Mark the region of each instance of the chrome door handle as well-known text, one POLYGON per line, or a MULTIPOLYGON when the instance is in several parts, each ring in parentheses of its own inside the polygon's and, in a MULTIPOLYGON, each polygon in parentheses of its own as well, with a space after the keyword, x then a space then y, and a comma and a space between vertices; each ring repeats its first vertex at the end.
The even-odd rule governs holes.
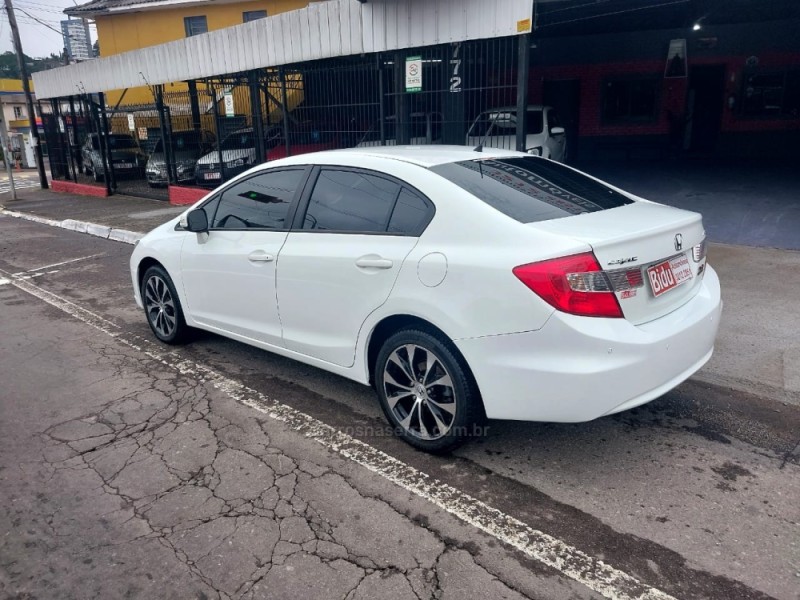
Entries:
POLYGON ((393 267, 393 261, 388 259, 372 256, 367 257, 362 257, 356 260, 356 266, 362 268, 389 269, 393 267))
POLYGON ((274 256, 258 250, 253 252, 248 255, 248 260, 251 262, 270 262, 274 260, 274 256))

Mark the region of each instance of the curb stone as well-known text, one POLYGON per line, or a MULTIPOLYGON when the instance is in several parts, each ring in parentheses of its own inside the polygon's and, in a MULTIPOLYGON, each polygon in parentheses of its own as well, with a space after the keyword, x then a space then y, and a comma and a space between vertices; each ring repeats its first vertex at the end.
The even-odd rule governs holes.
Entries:
POLYGON ((67 219, 60 221, 25 213, 10 210, 0 207, 0 213, 14 218, 18 218, 34 222, 94 236, 133 245, 135 245, 145 234, 128 230, 114 228, 104 225, 71 219, 67 219))

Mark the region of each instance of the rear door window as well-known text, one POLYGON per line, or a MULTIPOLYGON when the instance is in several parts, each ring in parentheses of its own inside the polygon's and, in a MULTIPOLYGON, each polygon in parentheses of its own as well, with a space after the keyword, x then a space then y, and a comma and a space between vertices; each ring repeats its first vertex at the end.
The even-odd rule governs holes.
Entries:
POLYGON ((389 221, 388 232, 394 234, 419 235, 430 220, 431 210, 427 202, 414 192, 404 187, 401 191, 389 221))
POLYGON ((555 162, 535 157, 516 157, 500 159, 483 159, 436 165, 431 170, 465 190, 504 214, 522 223, 531 223, 610 209, 634 203, 628 197, 586 176, 555 162))
POLYGON ((385 231, 400 188, 398 184, 384 178, 357 172, 323 168, 320 173, 311 196, 302 229, 327 231, 377 233, 385 231))

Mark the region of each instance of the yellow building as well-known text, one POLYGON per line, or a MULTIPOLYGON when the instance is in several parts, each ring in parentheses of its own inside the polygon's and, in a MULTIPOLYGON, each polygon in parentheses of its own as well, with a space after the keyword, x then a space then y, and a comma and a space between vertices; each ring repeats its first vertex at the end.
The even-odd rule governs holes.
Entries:
MULTIPOLYGON (((101 56, 109 56, 223 28, 307 6, 308 0, 137 0, 93 0, 85 4, 65 9, 65 13, 72 17, 94 19, 96 26, 101 56)), ((153 99, 150 89, 144 87, 128 90, 123 99, 123 104, 151 103, 153 99)), ((108 103, 114 105, 122 98, 123 91, 108 92, 108 103)), ((184 84, 177 82, 166 87, 167 91, 176 91, 186 89, 184 84)))
MULTIPOLYGON (((2 115, 6 122, 9 132, 28 132, 30 129, 30 124, 27 106, 21 79, 6 79, 4 78, 0 80, 0 101, 2 101, 2 115)), ((35 91, 32 80, 30 86, 31 92, 35 91)))

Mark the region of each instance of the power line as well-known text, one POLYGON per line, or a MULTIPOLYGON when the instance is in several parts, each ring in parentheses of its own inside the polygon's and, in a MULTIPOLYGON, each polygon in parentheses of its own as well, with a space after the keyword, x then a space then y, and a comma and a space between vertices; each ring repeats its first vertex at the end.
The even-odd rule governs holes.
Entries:
POLYGON ((41 20, 33 16, 24 9, 17 7, 17 11, 18 10, 31 19, 37 22, 41 25, 50 29, 62 36, 62 31, 55 28, 41 20))
MULTIPOLYGON (((658 4, 648 5, 632 8, 613 11, 595 15, 588 15, 584 17, 580 17, 552 23, 547 23, 539 28, 578 22, 583 21, 599 19, 605 17, 614 16, 631 13, 644 10, 656 9, 679 4, 687 4, 691 0, 671 0, 658 4)), ((540 13, 539 16, 546 16, 547 13, 540 13)))
POLYGON ((21 6, 30 10, 31 10, 53 14, 58 14, 63 15, 63 11, 57 9, 51 8, 46 8, 30 4, 23 2, 17 2, 17 9, 21 6))

